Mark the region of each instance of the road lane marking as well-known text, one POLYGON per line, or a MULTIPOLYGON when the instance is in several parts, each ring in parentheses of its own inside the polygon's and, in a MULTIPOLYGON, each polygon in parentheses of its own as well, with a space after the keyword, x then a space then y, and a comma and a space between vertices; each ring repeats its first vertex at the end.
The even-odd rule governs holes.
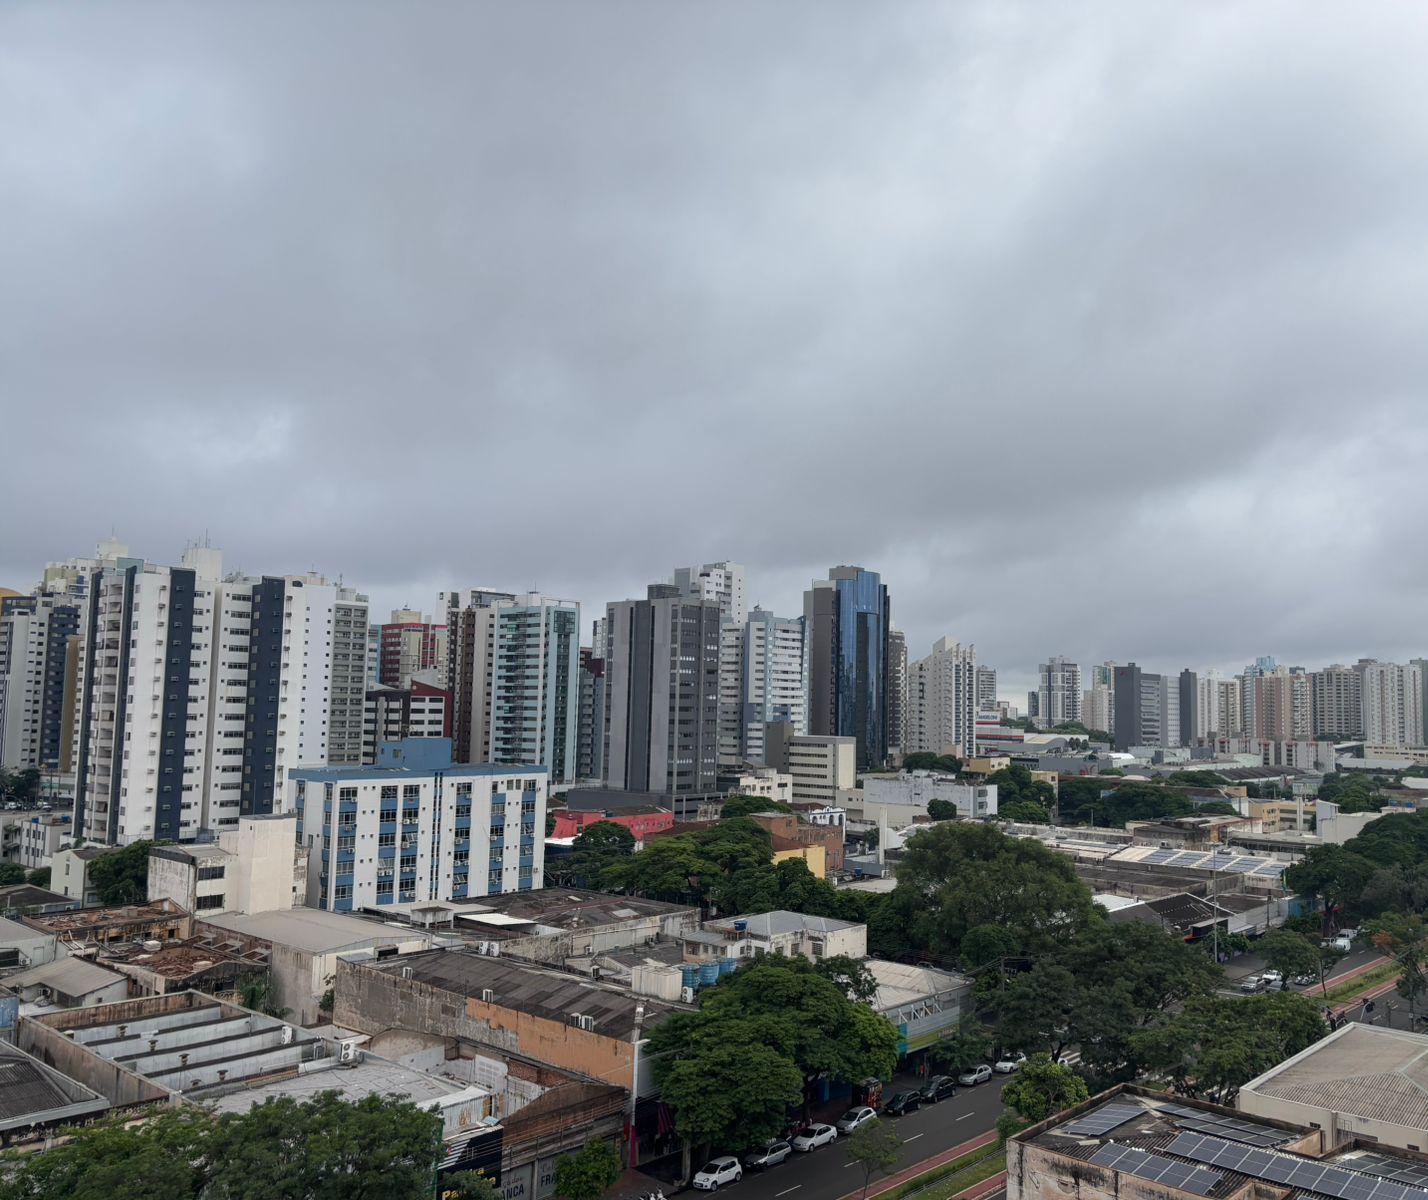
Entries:
POLYGON ((844 1164, 844 1168, 849 1167, 860 1165, 856 1160, 850 1160, 844 1164))
POLYGON ((974 1113, 968 1112, 954 1119, 957 1121, 960 1121, 971 1117, 975 1115, 974 1113))
POLYGON ((794 1191, 798 1190, 803 1185, 793 1185, 795 1186, 775 1194, 775 1200, 779 1197, 787 1195, 794 1191))
POLYGON ((923 1136, 923 1133, 919 1133, 904 1139, 904 1142, 910 1142, 919 1138, 923 1136))

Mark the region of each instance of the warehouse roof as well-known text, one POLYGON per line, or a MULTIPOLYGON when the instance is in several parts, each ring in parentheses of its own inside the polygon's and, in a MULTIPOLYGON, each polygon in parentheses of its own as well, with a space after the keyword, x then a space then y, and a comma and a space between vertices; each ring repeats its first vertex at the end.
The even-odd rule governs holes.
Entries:
POLYGON ((83 958, 65 957, 21 972, 6 978, 5 983, 10 988, 21 988, 34 985, 44 986, 70 997, 81 997, 124 979, 122 975, 83 958))
POLYGON ((1351 1022, 1315 1044, 1244 1085, 1240 1094, 1260 1095, 1362 1118, 1421 1129, 1428 1128, 1428 1035, 1351 1022))
POLYGON ((249 915, 225 914, 202 917, 205 924, 257 939, 314 953, 332 953, 346 949, 363 948, 377 943, 405 941, 422 936, 420 931, 403 926, 395 928, 374 920, 313 908, 295 908, 284 910, 272 910, 249 915))

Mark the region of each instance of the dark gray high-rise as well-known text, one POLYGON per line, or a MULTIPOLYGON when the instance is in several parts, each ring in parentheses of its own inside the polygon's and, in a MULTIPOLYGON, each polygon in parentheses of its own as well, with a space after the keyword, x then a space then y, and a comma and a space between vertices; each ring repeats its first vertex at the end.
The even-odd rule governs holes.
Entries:
POLYGON ((808 733, 816 735, 849 736, 856 738, 858 769, 878 769, 887 761, 889 744, 890 670, 890 599, 879 575, 854 565, 830 568, 828 581, 817 581, 804 595, 808 692, 808 733))
POLYGON ((1199 722, 1199 690, 1197 673, 1185 668, 1179 675, 1179 746, 1194 746, 1199 722))
POLYGON ((611 788, 669 794, 713 792, 717 784, 719 665, 721 610, 718 600, 705 600, 681 594, 671 585, 650 585, 648 598, 608 604, 605 627, 604 781, 611 788))

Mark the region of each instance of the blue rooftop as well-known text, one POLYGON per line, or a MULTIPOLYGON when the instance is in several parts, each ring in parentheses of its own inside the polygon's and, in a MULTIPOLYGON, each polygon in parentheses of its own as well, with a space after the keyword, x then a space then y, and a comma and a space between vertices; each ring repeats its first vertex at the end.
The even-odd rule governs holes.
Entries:
POLYGON ((452 762, 452 741, 448 738, 410 738, 378 744, 378 762, 374 765, 319 767, 297 767, 288 772, 290 778, 317 782, 389 778, 396 775, 425 776, 440 772, 449 777, 499 776, 513 774, 548 773, 548 767, 537 765, 498 764, 460 764, 452 762))

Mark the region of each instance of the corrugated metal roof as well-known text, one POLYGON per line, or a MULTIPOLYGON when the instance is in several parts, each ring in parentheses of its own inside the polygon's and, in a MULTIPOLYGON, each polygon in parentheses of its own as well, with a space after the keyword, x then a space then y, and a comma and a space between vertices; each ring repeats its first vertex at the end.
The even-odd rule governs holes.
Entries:
POLYGON ((67 957, 9 976, 5 982, 10 987, 45 986, 69 996, 82 996, 126 978, 122 975, 83 958, 67 957))

